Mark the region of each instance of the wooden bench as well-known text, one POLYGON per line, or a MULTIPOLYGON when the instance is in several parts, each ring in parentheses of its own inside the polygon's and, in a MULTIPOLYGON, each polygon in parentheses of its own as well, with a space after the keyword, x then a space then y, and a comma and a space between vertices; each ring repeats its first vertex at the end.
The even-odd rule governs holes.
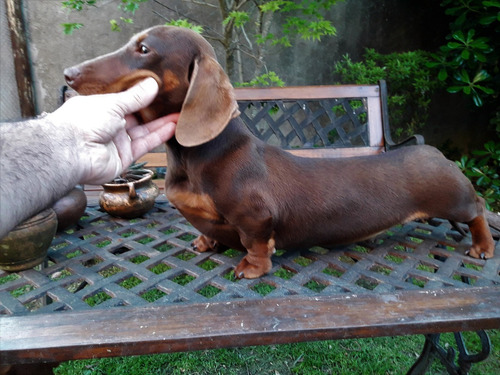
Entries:
MULTIPOLYGON (((463 236, 445 221, 437 219, 400 225, 370 240, 329 250, 317 247, 296 252, 278 252, 273 258, 273 268, 269 274, 257 280, 235 280, 231 271, 244 254, 240 252, 200 253, 192 250, 190 243, 198 233, 161 195, 152 211, 137 220, 112 219, 92 202, 75 230, 56 235, 44 266, 13 274, 0 271, 0 373, 40 373, 70 359, 135 355, 253 345, 264 345, 316 340, 419 334, 427 335, 421 356, 408 373, 423 374, 433 357, 439 358, 451 373, 466 372, 472 363, 485 359, 490 351, 488 335, 482 330, 500 328, 500 233, 493 229, 497 256, 487 261, 465 257, 464 252, 470 244, 470 236, 463 236), (460 354, 457 365, 451 352, 439 346, 439 333, 455 331, 460 354), (470 356, 465 349, 460 331, 478 331, 483 350, 470 356)), ((389 134, 385 82, 368 86, 333 86, 260 89, 236 89, 243 120, 257 136, 304 156, 346 157, 384 152, 396 147, 389 134)), ((142 159, 151 167, 166 166, 165 153, 150 153, 142 159)), ((422 138, 415 135, 405 143, 422 143, 422 138)))

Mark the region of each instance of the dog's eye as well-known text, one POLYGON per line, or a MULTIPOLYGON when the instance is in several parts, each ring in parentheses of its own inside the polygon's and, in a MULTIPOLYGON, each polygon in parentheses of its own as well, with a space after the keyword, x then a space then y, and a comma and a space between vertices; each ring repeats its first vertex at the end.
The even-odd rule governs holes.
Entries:
POLYGON ((149 51, 149 48, 144 45, 140 45, 139 49, 140 53, 145 54, 149 53, 150 49, 149 51))

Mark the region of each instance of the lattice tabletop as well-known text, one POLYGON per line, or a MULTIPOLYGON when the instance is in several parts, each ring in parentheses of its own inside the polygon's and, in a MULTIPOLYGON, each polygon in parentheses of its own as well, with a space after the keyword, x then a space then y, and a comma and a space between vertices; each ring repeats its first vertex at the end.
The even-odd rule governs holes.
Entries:
POLYGON ((278 251, 273 258, 273 269, 269 274, 257 280, 235 280, 232 270, 244 255, 241 251, 230 250, 220 253, 199 253, 192 249, 191 242, 199 233, 165 199, 157 201, 154 209, 139 219, 127 220, 112 217, 90 205, 76 228, 56 236, 51 246, 45 266, 16 273, 0 272, 0 313, 10 315, 73 310, 103 309, 113 306, 134 306, 176 304, 209 301, 229 301, 244 298, 256 299, 298 295, 317 296, 376 293, 388 293, 405 290, 483 287, 500 287, 500 251, 499 232, 494 232, 497 256, 486 261, 473 259, 463 254, 470 244, 470 237, 463 237, 444 220, 432 220, 426 223, 414 222, 395 227, 371 240, 329 250, 319 247, 297 251, 278 251))

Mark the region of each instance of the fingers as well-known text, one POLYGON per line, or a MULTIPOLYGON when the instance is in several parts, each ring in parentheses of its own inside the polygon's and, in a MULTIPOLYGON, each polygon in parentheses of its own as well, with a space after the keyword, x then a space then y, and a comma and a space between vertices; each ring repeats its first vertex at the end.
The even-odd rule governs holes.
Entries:
POLYGON ((160 128, 172 122, 176 124, 180 115, 179 113, 174 113, 160 118, 152 121, 143 125, 137 126, 133 123, 127 123, 126 128, 131 138, 135 139, 139 137, 155 131, 160 128))
POLYGON ((147 78, 129 89, 123 92, 116 94, 116 104, 118 107, 121 116, 124 117, 125 115, 133 113, 147 106, 153 101, 157 94, 159 89, 157 82, 152 78, 147 78))
POLYGON ((170 123, 163 125, 155 131, 136 139, 132 140, 131 146, 133 159, 135 160, 141 157, 156 147, 164 143, 174 135, 175 129, 175 123, 171 122, 170 123))
POLYGON ((174 135, 176 124, 179 114, 171 114, 155 120, 143 125, 138 125, 133 122, 127 124, 128 129, 123 129, 117 133, 114 139, 123 168, 127 168, 133 161, 138 159, 156 147, 164 143, 174 135))

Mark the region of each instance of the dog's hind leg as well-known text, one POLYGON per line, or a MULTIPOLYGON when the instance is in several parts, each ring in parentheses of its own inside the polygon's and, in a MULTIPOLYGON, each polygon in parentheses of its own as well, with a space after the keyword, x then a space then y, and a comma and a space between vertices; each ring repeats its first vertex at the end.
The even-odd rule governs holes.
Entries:
POLYGON ((485 214, 486 211, 484 201, 482 198, 476 196, 478 209, 478 216, 466 223, 469 227, 472 237, 472 245, 467 254, 475 258, 479 258, 483 259, 492 258, 494 255, 494 249, 495 245, 491 234, 485 214))
POLYGON ((252 245, 247 248, 248 253, 240 262, 235 269, 235 276, 238 278, 249 278, 247 279, 257 278, 267 273, 271 270, 272 266, 271 256, 275 251, 275 242, 273 238, 270 238, 267 242, 263 241, 254 241, 252 245))

